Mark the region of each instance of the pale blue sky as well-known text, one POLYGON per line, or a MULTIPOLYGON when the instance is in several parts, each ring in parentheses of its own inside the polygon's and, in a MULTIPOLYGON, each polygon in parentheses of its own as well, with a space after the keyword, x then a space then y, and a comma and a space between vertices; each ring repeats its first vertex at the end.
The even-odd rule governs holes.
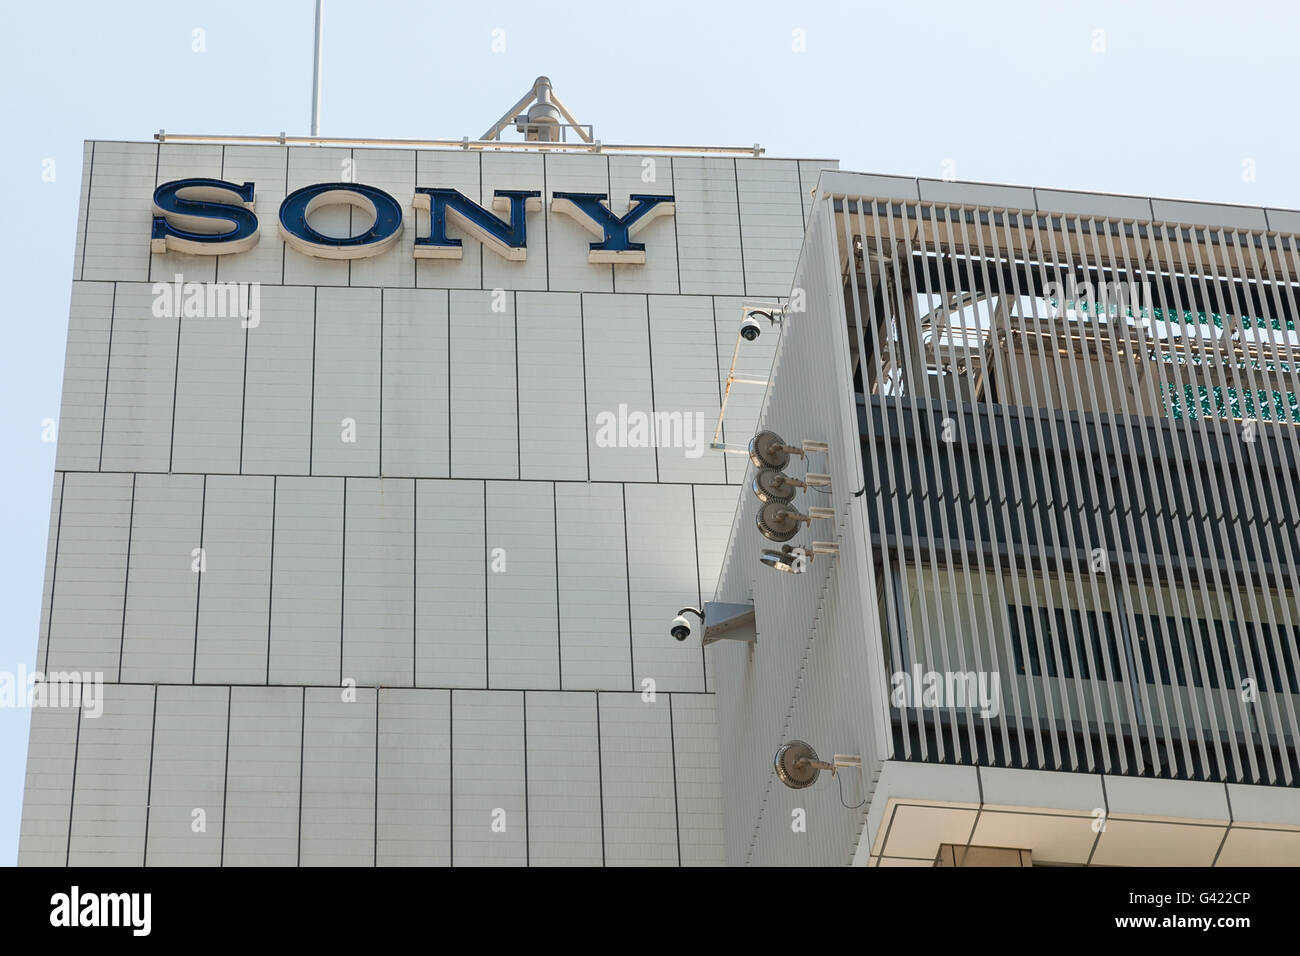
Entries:
MULTIPOLYGON (((841 3, 699 2, 434 3, 326 0, 323 135, 422 138, 477 137, 544 72, 563 101, 606 142, 766 146, 769 155, 839 159, 845 169, 939 177, 948 159, 957 178, 1291 207, 1300 206, 1293 41, 1300 15, 1284 2, 1048 2, 841 3), (792 50, 795 29, 805 31, 806 53, 792 50), (504 30, 505 52, 491 49, 495 29, 504 30), (1254 160, 1255 182, 1242 181, 1246 159, 1254 160)), ((211 134, 309 133, 313 0, 84 3, 46 2, 7 5, 0 54, 4 109, 0 181, 10 225, 0 238, 7 311, 0 363, 0 491, 0 672, 33 667, 55 448, 41 442, 41 421, 58 415, 83 139, 149 140, 156 129, 211 134), (192 52, 194 29, 205 30, 206 53, 192 52), (41 181, 45 159, 55 160, 56 181, 41 181)), ((16 859, 28 726, 26 710, 0 707, 0 865, 16 859)))

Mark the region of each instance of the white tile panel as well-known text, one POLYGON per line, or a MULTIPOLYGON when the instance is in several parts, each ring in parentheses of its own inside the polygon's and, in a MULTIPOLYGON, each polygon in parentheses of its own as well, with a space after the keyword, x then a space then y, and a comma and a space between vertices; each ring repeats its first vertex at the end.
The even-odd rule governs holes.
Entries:
MULTIPOLYGON (((352 150, 343 148, 314 147, 307 149, 293 149, 289 150, 286 195, 306 186, 328 182, 344 183, 352 161, 352 150)), ((288 284, 345 286, 349 284, 350 261, 318 258, 297 251, 284 244, 284 282, 288 284)), ((362 213, 349 204, 343 203, 320 208, 311 215, 310 224, 316 230, 327 236, 345 238, 361 230, 362 213)), ((267 237, 280 238, 277 206, 275 215, 262 220, 262 228, 269 231, 267 237)))
POLYGON ((591 866, 603 863, 599 737, 597 731, 596 695, 592 693, 530 692, 525 695, 527 752, 529 865, 536 866, 591 866))
POLYGON ((236 315, 232 317, 181 318, 176 393, 175 422, 172 441, 172 471, 239 473, 243 419, 245 351, 249 329, 243 328, 243 320, 236 315))
POLYGON ((342 567, 344 491, 344 479, 280 477, 276 484, 269 667, 269 683, 334 685, 340 682, 342 567))
POLYGON ((415 644, 414 640, 415 560, 415 482, 410 479, 354 479, 347 479, 346 512, 344 535, 343 676, 363 685, 409 686, 414 683, 415 644))
POLYGON ((140 475, 136 479, 122 646, 121 679, 130 682, 190 683, 193 679, 198 586, 201 572, 195 570, 201 556, 194 553, 201 547, 204 475, 140 475))
POLYGON ((449 326, 451 366, 451 477, 517 478, 519 458, 515 304, 512 292, 491 292, 451 292, 449 326))
POLYGON ((83 263, 83 256, 91 181, 93 174, 93 157, 96 143, 88 140, 83 142, 77 227, 74 250, 72 277, 75 281, 81 278, 83 263))
POLYGON ((644 680, 652 678, 658 691, 704 691, 702 659, 697 633, 685 642, 677 642, 668 633, 668 624, 677 609, 698 602, 699 592, 691 486, 630 484, 626 485, 626 513, 633 647, 633 680, 638 689, 644 680))
MULTIPOLYGON (((677 234, 676 215, 654 221, 637 234, 636 241, 646 245, 646 263, 637 265, 620 264, 613 267, 615 291, 627 293, 679 293, 677 234)), ((674 195, 673 161, 666 156, 642 157, 609 154, 608 158, 611 183, 611 202, 616 213, 623 214, 629 207, 631 194, 674 195)))
POLYGON ((599 694, 603 817, 606 864, 611 865, 678 865, 679 851, 669 696, 660 692, 653 703, 644 702, 640 694, 599 694))
POLYGON ((388 476, 421 477, 445 477, 449 474, 450 394, 448 323, 448 294, 442 290, 385 289, 383 296, 382 441, 381 473, 388 476))
MULTIPOLYGON (((162 143, 157 148, 157 168, 154 187, 177 180, 192 178, 222 179, 223 146, 216 144, 188 144, 162 143)), ((149 277, 152 281, 173 282, 179 274, 184 282, 211 282, 215 280, 218 257, 169 252, 164 254, 151 254, 149 277)))
POLYGON ((727 294, 745 295, 745 282, 740 235, 740 215, 738 206, 735 162, 729 158, 673 157, 672 164, 682 293, 727 294))
POLYGON ((487 482, 487 523, 489 687, 559 689, 559 647, 556 590, 556 553, 554 487, 550 482, 487 482))
POLYGON ((725 557, 726 549, 734 519, 739 495, 748 491, 732 486, 697 485, 693 491, 697 549, 699 564, 699 581, 700 593, 705 601, 713 600, 725 557))
POLYGON ((50 518, 45 555, 40 618, 38 625, 38 641, 34 665, 39 669, 45 660, 49 634, 49 627, 53 596, 54 581, 63 490, 66 474, 56 471, 53 476, 51 498, 50 518))
POLYGON ((523 692, 458 690, 452 693, 452 741, 453 863, 468 865, 525 865, 528 853, 523 702, 523 692))
MULTIPOLYGON (((697 485, 693 488, 695 522, 695 532, 699 570, 699 585, 701 598, 704 602, 715 600, 737 507, 739 495, 750 492, 735 486, 697 485)), ((704 650, 705 690, 710 692, 714 690, 712 671, 712 655, 704 650)), ((757 555, 753 555, 754 569, 759 570, 757 555)))
POLYGON ((378 474, 380 426, 380 291, 375 289, 320 289, 317 293, 316 312, 312 474, 372 476, 378 474))
POLYGON ((159 686, 153 742, 147 842, 145 864, 151 866, 216 866, 221 863, 222 823, 224 808, 229 687, 159 686))
POLYGON ((920 178, 917 182, 921 201, 956 205, 960 204, 1019 210, 1035 210, 1034 191, 1029 188, 969 182, 960 182, 920 178))
POLYGON ((74 768, 80 707, 41 707, 32 709, 17 861, 19 866, 64 866, 67 859, 74 768))
POLYGON ((718 767, 720 762, 719 743, 713 695, 673 694, 669 696, 672 720, 674 767, 682 865, 722 866, 726 864, 723 834, 723 802, 718 767))
POLYGON ((736 165, 746 294, 753 296, 784 296, 788 294, 797 258, 802 245, 804 234, 804 207, 798 166, 795 161, 736 158, 736 165))
MULTIPOLYGON (((398 288, 412 288, 415 284, 414 240, 416 235, 415 211, 412 204, 416 182, 416 153, 412 150, 380 149, 354 149, 352 155, 352 181, 385 190, 403 210, 403 228, 397 244, 380 255, 351 261, 350 284, 356 286, 398 288)), ((353 221, 359 232, 367 217, 359 210, 354 210, 353 221)))
POLYGON ((379 693, 379 739, 377 793, 377 865, 430 866, 451 863, 451 723, 450 692, 443 690, 384 688, 379 693))
POLYGON ((311 457, 315 314, 315 290, 308 287, 262 287, 261 292, 261 314, 257 327, 248 329, 241 470, 247 474, 307 475, 311 457))
POLYGON ((1268 223, 1264 210, 1258 207, 1208 203, 1198 203, 1157 199, 1152 199, 1151 203, 1153 215, 1156 221, 1217 227, 1266 230, 1268 223))
POLYGON ((224 866, 295 866, 298 862, 303 731, 304 690, 296 687, 236 687, 231 687, 226 795, 223 848, 224 866))
POLYGON ((104 673, 109 680, 116 677, 120 659, 133 482, 133 475, 68 473, 65 477, 52 607, 44 666, 45 671, 91 671, 104 673))
POLYGON ((522 479, 585 480, 588 474, 587 459, 586 407, 581 298, 578 294, 520 292, 516 297, 518 341, 519 425, 519 453, 522 479))
POLYGON ((216 274, 219 281, 257 282, 269 285, 282 283, 284 274, 285 247, 278 230, 278 210, 284 196, 288 161, 288 147, 227 145, 224 149, 223 179, 238 185, 248 182, 254 183, 254 209, 259 221, 259 241, 253 248, 245 252, 219 256, 216 265, 216 274))
MULTIPOLYGON (((604 154, 545 154, 546 192, 544 210, 548 257, 548 288, 552 290, 613 292, 612 266, 605 264, 593 264, 588 261, 590 243, 601 241, 593 233, 568 216, 551 214, 551 199, 555 191, 609 194, 609 160, 604 154)), ((620 215, 627 210, 625 204, 615 208, 615 214, 620 215)), ((529 257, 533 254, 530 234, 529 257)))
POLYGON ((84 711, 79 732, 68 863, 72 866, 139 866, 143 862, 155 693, 153 686, 104 685, 103 713, 94 718, 84 711))
POLYGON ((567 689, 628 690, 632 688, 630 626, 625 531, 623 521, 623 486, 610 483, 561 483, 556 485, 556 524, 561 530, 561 548, 558 568, 561 686, 567 689))
MULTIPOLYGON (((487 249, 483 250, 483 269, 482 288, 486 290, 499 289, 517 290, 522 289, 545 290, 547 286, 548 266, 548 240, 544 209, 527 215, 527 252, 525 262, 509 261, 487 249)), ((482 169, 482 205, 490 210, 495 189, 539 190, 539 200, 545 198, 546 188, 543 158, 541 153, 503 152, 484 152, 481 157, 482 169)), ((467 246, 471 241, 452 224, 447 234, 463 238, 467 246)), ((494 213, 504 219, 508 213, 494 213)))
POLYGON ((267 653, 270 624, 271 560, 275 478, 268 476, 234 476, 208 475, 204 497, 203 542, 207 567, 200 580, 194 679, 196 683, 263 683, 267 677, 267 653))
POLYGON ((723 455, 708 448, 716 425, 720 404, 720 390, 714 371, 718 363, 713 300, 702 296, 649 296, 649 314, 658 472, 660 482, 726 482, 723 455))
MULTIPOLYGON (((482 153, 459 150, 418 151, 417 158, 417 181, 419 186, 456 189, 474 202, 482 204, 481 177, 482 153)), ((451 289, 483 289, 483 251, 480 244, 462 235, 454 222, 448 230, 449 238, 462 238, 462 260, 417 260, 415 266, 418 286, 424 288, 451 289)), ((429 231, 429 213, 416 210, 415 219, 417 235, 427 236, 429 231)))
POLYGON ((169 470, 175 394, 178 318, 153 316, 153 294, 148 283, 120 283, 116 285, 101 468, 110 471, 128 470, 165 472, 169 470))
POLYGON ((583 294, 582 299, 587 391, 587 419, 591 480, 613 480, 652 481, 656 479, 656 450, 652 447, 630 447, 623 439, 636 436, 630 434, 619 435, 618 421, 631 421, 633 413, 649 414, 653 411, 649 327, 646 295, 583 294), (601 428, 611 422, 615 424, 613 431, 601 432, 601 428))
POLYGON ((98 282, 73 282, 58 430, 56 468, 62 470, 97 470, 99 466, 114 292, 113 284, 98 282))
POLYGON ((306 866, 369 866, 375 863, 375 806, 377 719, 375 690, 355 687, 346 700, 339 689, 308 688, 306 692, 302 763, 302 803, 300 864, 306 866))
POLYGON ((96 142, 94 146, 94 165, 91 179, 81 279, 89 280, 145 281, 149 278, 152 201, 158 158, 158 145, 149 143, 96 142))
POLYGON ((423 480, 416 482, 416 683, 422 687, 486 687, 488 652, 486 630, 487 599, 484 482, 464 480, 423 480))

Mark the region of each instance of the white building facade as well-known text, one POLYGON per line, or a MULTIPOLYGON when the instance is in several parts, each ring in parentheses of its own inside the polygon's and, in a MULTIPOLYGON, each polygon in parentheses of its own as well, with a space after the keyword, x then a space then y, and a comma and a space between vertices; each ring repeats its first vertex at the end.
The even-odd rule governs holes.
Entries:
MULTIPOLYGON (((101 706, 34 708, 18 862, 27 865, 721 864, 725 859, 713 674, 698 641, 674 642, 666 625, 677 608, 713 596, 746 461, 709 450, 745 298, 777 300, 788 293, 822 161, 705 155, 180 143, 86 143, 37 670, 102 682, 101 706), (282 199, 320 182, 377 187, 401 205, 402 230, 379 254, 342 260, 299 250, 276 226, 282 199), (150 243, 156 189, 194 178, 253 184, 258 240, 231 255, 189 254, 150 243), (496 190, 537 190, 540 209, 527 213, 525 255, 480 242, 452 215, 446 235, 463 241, 459 258, 418 258, 416 238, 431 234, 430 213, 414 204, 417 187, 452 189, 489 210, 496 190), (592 233, 552 206, 554 192, 601 194, 621 217, 637 194, 672 195, 672 209, 636 234, 645 262, 593 261, 592 233)), ((369 225, 364 210, 334 204, 311 212, 311 226, 333 237, 355 236, 369 225)), ((731 395, 724 438, 741 443, 753 434, 762 388, 731 395)), ((736 372, 767 379, 776 336, 748 343, 736 372)))

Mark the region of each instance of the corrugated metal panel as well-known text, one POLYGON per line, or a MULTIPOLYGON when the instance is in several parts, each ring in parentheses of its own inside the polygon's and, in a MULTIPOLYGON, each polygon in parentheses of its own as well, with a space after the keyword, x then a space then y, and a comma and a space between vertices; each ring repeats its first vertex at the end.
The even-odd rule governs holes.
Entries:
POLYGON ((159 687, 154 729, 149 793, 148 834, 145 863, 151 866, 218 866, 221 861, 226 774, 226 755, 229 687, 159 687))
POLYGON ((523 698, 523 692, 457 691, 452 692, 453 862, 473 861, 479 865, 525 865, 528 855, 528 839, 523 698))
POLYGON ((294 866, 299 862, 300 816, 304 689, 296 687, 277 688, 233 686, 231 690, 228 746, 226 800, 222 861, 225 866, 269 865, 294 866))
POLYGON ((690 296, 649 296, 650 343, 653 378, 654 417, 652 431, 657 448, 659 482, 725 482, 725 470, 721 456, 709 452, 708 444, 719 413, 720 393, 712 378, 717 357, 714 347, 714 307, 711 298, 690 296))
POLYGON ((315 356, 311 474, 371 476, 378 472, 380 432, 381 326, 381 293, 373 289, 318 289, 316 303, 315 356))
POLYGON ((377 771, 377 865, 382 866, 407 865, 447 865, 451 860, 451 707, 449 691, 383 688, 379 693, 379 749, 377 771))
POLYGON ((89 197, 81 279, 88 280, 145 281, 149 279, 150 253, 148 243, 140 241, 139 225, 150 222, 155 171, 158 161, 158 144, 95 142, 94 147, 94 175, 89 184, 89 197))
POLYGON ((830 442, 830 455, 813 455, 806 466, 793 459, 788 472, 816 471, 832 475, 831 493, 805 492, 798 503, 835 508, 833 523, 818 521, 796 540, 836 541, 840 555, 815 557, 804 574, 779 574, 760 566, 759 551, 772 546, 754 527, 757 499, 744 487, 718 593, 719 601, 755 602, 758 638, 755 648, 722 642, 712 646, 721 745, 728 862, 847 864, 866 809, 841 806, 840 781, 824 780, 811 790, 789 791, 775 780, 771 754, 789 738, 807 739, 824 757, 836 752, 862 755, 866 769, 862 778, 852 771, 843 774, 843 802, 853 806, 863 803, 874 766, 883 758, 883 670, 863 638, 873 624, 861 583, 871 581, 861 518, 855 511, 862 475, 856 423, 851 416, 851 371, 830 206, 823 200, 814 211, 793 285, 807 308, 789 313, 782 328, 763 332, 780 340, 760 423, 794 444, 806 439, 830 442))
POLYGON ((362 685, 387 686, 409 686, 414 684, 415 646, 415 482, 408 479, 352 479, 347 479, 346 512, 344 530, 342 674, 362 685))
POLYGON ((270 628, 271 561, 275 478, 264 476, 233 476, 208 475, 203 500, 203 544, 206 567, 199 580, 198 617, 193 679, 197 683, 262 683, 267 677, 267 650, 270 628))
POLYGON ((588 474, 586 420, 586 390, 583 343, 583 329, 580 295, 521 293, 517 297, 518 340, 519 436, 520 477, 525 479, 586 480, 588 474))
POLYGON ((262 315, 257 328, 248 330, 241 471, 247 474, 308 475, 312 452, 312 420, 315 326, 315 291, 309 288, 267 287, 260 291, 262 315))
POLYGON ((175 390, 175 428, 171 449, 172 470, 182 472, 231 474, 240 472, 243 418, 245 353, 248 332, 240 316, 247 313, 249 290, 236 287, 223 294, 223 302, 212 301, 220 314, 181 318, 179 353, 175 390))
POLYGON ((376 857, 376 750, 378 735, 375 691, 368 688, 329 689, 311 688, 306 690, 302 761, 302 792, 300 864, 326 866, 373 865, 376 857))
POLYGON ((529 865, 572 866, 602 865, 603 859, 601 763, 596 709, 598 695, 587 692, 528 692, 525 696, 527 751, 527 792, 529 865))
POLYGON ((607 865, 678 865, 680 858, 669 694, 657 694, 653 702, 646 702, 640 694, 600 693, 598 702, 599 710, 605 858, 607 865))
POLYGON ((272 581, 271 628, 267 667, 269 683, 333 685, 341 681, 343 521, 345 505, 344 479, 276 478, 272 581))
POLYGON ((449 475, 450 392, 448 325, 448 294, 441 290, 385 290, 383 294, 382 445, 381 473, 388 476, 443 477, 449 475))
POLYGON ((179 319, 175 315, 158 317, 153 314, 154 295, 149 284, 119 282, 116 286, 101 461, 101 469, 109 471, 131 470, 161 472, 169 471, 176 378, 177 335, 179 319))
POLYGON ((587 424, 591 480, 652 481, 656 479, 657 450, 635 439, 629 426, 633 413, 647 414, 653 411, 654 403, 650 358, 650 343, 647 296, 584 294, 582 298, 587 400, 587 424))
POLYGON ((193 680, 198 586, 204 559, 201 550, 201 522, 205 477, 197 475, 145 475, 136 476, 120 670, 119 680, 145 682, 188 682, 193 680))
POLYGON ((57 470, 98 471, 103 433, 104 402, 115 287, 109 283, 73 282, 62 390, 61 409, 58 421, 57 470))
POLYGON ((621 485, 596 483, 560 483, 556 485, 556 524, 563 542, 558 568, 561 686, 589 689, 625 690, 632 689, 630 624, 625 526, 623 520, 623 490, 621 485))
POLYGON ((487 562, 484 482, 453 480, 421 480, 416 483, 416 647, 415 652, 416 682, 419 686, 486 687, 488 651, 487 638, 487 562))
POLYGON ((68 860, 70 866, 140 866, 143 860, 149 797, 149 774, 156 688, 126 685, 104 685, 101 715, 93 717, 84 709, 78 738, 75 795, 73 803, 68 860))
POLYGON ((487 546, 488 550, 487 609, 489 662, 488 686, 507 688, 552 688, 559 685, 559 646, 556 583, 557 550, 555 540, 554 485, 542 482, 487 482, 487 546))
POLYGON ((65 476, 59 523, 60 529, 48 639, 43 662, 45 671, 96 671, 115 679, 120 662, 127 564, 135 475, 70 473, 65 476))
POLYGON ((452 477, 513 478, 519 477, 518 394, 515 307, 514 294, 499 289, 485 292, 452 292, 450 297, 451 431, 452 477), (483 382, 494 382, 491 389, 483 389, 483 382))

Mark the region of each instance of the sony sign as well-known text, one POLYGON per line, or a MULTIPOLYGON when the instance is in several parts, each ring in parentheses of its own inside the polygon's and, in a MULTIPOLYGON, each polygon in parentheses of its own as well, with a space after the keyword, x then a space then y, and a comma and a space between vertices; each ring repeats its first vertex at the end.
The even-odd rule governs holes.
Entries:
MULTIPOLYGON (((379 255, 397 243, 403 228, 403 210, 398 201, 382 189, 363 184, 326 182, 303 187, 284 197, 278 212, 280 235, 289 246, 309 256, 331 259, 357 259, 379 255), (345 238, 326 236, 309 225, 310 215, 325 206, 350 203, 373 216, 373 222, 364 232, 345 238)), ((257 243, 261 228, 254 207, 254 183, 238 184, 217 179, 191 178, 162 183, 154 192, 151 248, 154 253, 177 252, 200 255, 222 255, 247 251, 257 243)), ((541 209, 541 193, 536 190, 495 190, 489 210, 455 189, 416 187, 412 207, 429 213, 429 232, 414 239, 414 258, 459 260, 462 256, 462 240, 447 235, 449 221, 507 260, 525 261, 527 214, 541 209)), ((555 192, 550 211, 570 217, 600 240, 590 243, 588 259, 591 263, 645 263, 645 246, 632 237, 657 217, 675 213, 673 195, 632 195, 627 213, 616 216, 603 193, 555 192)))

